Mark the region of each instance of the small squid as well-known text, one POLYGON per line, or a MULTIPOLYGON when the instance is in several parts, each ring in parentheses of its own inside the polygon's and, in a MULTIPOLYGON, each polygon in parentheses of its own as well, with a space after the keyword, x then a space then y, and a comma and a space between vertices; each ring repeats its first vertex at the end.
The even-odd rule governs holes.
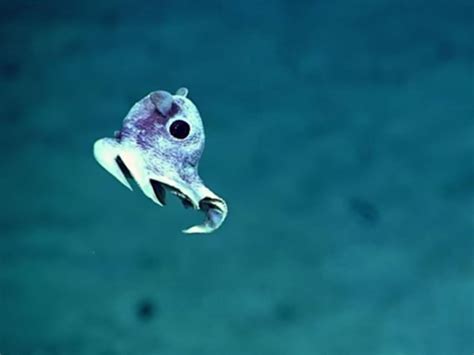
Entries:
POLYGON ((182 199, 183 206, 201 210, 205 215, 204 223, 184 229, 183 233, 209 233, 220 227, 226 217, 228 209, 225 201, 206 187, 198 174, 198 165, 204 149, 205 139, 204 127, 199 112, 191 100, 187 98, 188 90, 181 87, 174 96, 167 91, 153 91, 135 104, 124 119, 122 129, 115 132, 114 138, 101 138, 94 143, 94 155, 98 163, 128 188, 132 190, 130 182, 135 181, 146 196, 162 207, 166 204, 166 190, 182 199))

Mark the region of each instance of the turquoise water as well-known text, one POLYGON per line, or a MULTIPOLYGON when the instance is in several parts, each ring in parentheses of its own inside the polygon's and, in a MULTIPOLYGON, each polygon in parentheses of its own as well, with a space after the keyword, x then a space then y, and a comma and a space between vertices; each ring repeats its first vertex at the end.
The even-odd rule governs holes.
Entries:
POLYGON ((0 220, 0 351, 1 355, 115 354, 209 355, 213 354, 436 355, 471 354, 474 350, 474 9, 472 0, 436 1, 233 1, 121 1, 112 2, 0 1, 0 80, 3 168, 1 176, 3 204, 0 220), (201 220, 202 215, 171 198, 165 209, 155 205, 138 190, 128 191, 94 161, 91 148, 96 139, 114 134, 132 104, 154 89, 173 91, 186 85, 202 116, 206 130, 206 145, 199 172, 211 189, 226 199, 230 209, 227 221, 214 234, 185 236, 179 230, 201 220))

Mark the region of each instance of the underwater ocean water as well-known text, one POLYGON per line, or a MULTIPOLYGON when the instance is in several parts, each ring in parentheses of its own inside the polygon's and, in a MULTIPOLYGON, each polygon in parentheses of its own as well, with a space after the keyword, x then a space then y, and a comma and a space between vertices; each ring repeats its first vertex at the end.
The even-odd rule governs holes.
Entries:
POLYGON ((474 353, 474 4, 471 0, 217 1, 97 1, 0 1, 0 109, 2 154, 0 236, 0 355, 155 355, 271 354, 276 355, 455 355, 474 353), (158 207, 137 188, 130 192, 95 162, 92 147, 97 138, 112 137, 132 105, 153 90, 174 91, 186 86, 204 121, 207 142, 198 170, 207 185, 228 203, 229 215, 221 227, 209 235, 183 235, 180 230, 203 220, 202 212, 184 209, 178 198, 168 194, 168 206, 158 207))

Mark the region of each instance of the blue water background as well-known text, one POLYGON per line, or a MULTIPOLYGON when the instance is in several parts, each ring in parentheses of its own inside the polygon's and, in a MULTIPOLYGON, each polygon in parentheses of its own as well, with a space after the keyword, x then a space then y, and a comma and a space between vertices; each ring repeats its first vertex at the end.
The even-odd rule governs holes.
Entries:
POLYGON ((471 354, 474 350, 474 8, 473 0, 429 1, 416 0, 222 1, 20 1, 0 2, 1 213, 0 218, 0 354, 5 355, 60 354, 267 355, 452 355, 471 354), (93 160, 92 145, 95 139, 112 135, 133 103, 154 89, 174 90, 186 85, 203 118, 208 140, 199 171, 209 186, 228 201, 230 214, 222 228, 210 236, 184 236, 179 230, 201 219, 201 214, 183 209, 178 200, 161 209, 138 191, 131 194, 93 160))

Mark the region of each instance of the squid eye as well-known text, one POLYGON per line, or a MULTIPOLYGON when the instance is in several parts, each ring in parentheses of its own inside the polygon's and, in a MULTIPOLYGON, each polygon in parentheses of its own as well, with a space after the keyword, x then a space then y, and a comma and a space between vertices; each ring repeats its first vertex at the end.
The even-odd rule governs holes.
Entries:
POLYGON ((186 138, 189 134, 190 130, 190 127, 188 123, 182 120, 175 120, 171 125, 169 129, 171 135, 174 137, 178 139, 182 139, 186 138))

